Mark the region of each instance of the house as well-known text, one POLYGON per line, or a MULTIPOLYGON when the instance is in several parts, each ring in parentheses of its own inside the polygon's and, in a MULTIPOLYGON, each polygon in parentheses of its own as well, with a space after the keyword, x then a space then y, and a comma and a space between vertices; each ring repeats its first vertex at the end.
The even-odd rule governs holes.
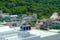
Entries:
POLYGON ((48 19, 40 20, 40 22, 37 22, 37 25, 40 25, 36 27, 39 29, 44 29, 42 30, 47 29, 48 30, 49 29, 53 29, 60 28, 60 19, 59 18, 60 16, 58 16, 58 13, 54 12, 56 13, 52 13, 54 14, 48 19), (41 26, 41 24, 42 24, 42 25, 41 26))
POLYGON ((54 12, 50 18, 50 20, 56 20, 58 17, 59 16, 57 12, 54 12))

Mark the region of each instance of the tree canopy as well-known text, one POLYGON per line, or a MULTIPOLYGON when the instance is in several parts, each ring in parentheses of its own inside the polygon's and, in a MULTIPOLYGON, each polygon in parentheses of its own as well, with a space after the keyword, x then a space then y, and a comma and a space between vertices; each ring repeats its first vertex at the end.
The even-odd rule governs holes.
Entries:
POLYGON ((37 14, 39 19, 44 18, 42 17, 46 18, 50 17, 50 15, 54 12, 58 12, 60 15, 60 0, 0 0, 0 10, 2 10, 4 12, 12 14, 16 14, 20 15, 25 14, 31 14, 36 13, 37 14))

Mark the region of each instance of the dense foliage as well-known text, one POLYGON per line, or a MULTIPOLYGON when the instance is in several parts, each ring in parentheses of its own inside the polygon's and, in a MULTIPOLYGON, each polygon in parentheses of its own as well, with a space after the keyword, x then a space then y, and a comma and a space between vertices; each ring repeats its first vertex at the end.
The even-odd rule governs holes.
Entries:
POLYGON ((60 0, 0 0, 0 10, 4 10, 2 11, 4 12, 12 14, 18 14, 20 16, 23 14, 28 14, 29 15, 33 13, 36 13, 37 14, 39 19, 42 18, 48 18, 52 13, 56 11, 57 12, 60 14, 60 0))

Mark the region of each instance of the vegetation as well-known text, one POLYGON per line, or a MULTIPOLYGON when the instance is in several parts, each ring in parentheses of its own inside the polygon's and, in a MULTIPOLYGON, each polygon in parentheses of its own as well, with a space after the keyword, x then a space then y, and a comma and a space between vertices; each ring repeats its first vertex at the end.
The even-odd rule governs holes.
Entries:
POLYGON ((16 26, 16 23, 15 23, 11 26, 16 26))
POLYGON ((32 27, 36 27, 36 26, 35 22, 31 22, 29 23, 32 27))
POLYGON ((60 27, 58 26, 54 27, 56 28, 52 28, 55 29, 60 30, 60 27))
POLYGON ((28 15, 35 13, 37 14, 39 19, 46 18, 50 17, 51 14, 56 11, 57 12, 60 14, 60 0, 0 0, 0 10, 4 10, 2 11, 10 14, 19 14, 17 15, 22 16, 22 14, 30 14, 28 15))

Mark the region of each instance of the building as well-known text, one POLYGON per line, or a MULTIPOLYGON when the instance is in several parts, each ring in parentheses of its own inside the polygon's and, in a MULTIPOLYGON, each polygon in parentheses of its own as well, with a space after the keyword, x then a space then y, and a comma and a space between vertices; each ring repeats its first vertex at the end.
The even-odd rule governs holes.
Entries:
POLYGON ((17 30, 13 28, 8 27, 10 26, 4 25, 0 25, 0 40, 28 40, 32 39, 32 40, 36 39, 35 40, 39 39, 38 40, 40 39, 40 37, 33 34, 30 34, 30 33, 26 31, 20 31, 22 30, 18 31, 20 30, 15 31, 17 30))
POLYGON ((54 12, 50 18, 50 20, 56 20, 59 16, 57 12, 54 12))
POLYGON ((60 28, 60 15, 59 17, 58 13, 54 12, 50 18, 48 19, 44 19, 36 22, 38 23, 35 25, 37 25, 36 28, 39 29, 48 29, 46 30, 51 29, 55 29, 60 28), (41 26, 41 24, 42 24, 42 25, 41 26))

